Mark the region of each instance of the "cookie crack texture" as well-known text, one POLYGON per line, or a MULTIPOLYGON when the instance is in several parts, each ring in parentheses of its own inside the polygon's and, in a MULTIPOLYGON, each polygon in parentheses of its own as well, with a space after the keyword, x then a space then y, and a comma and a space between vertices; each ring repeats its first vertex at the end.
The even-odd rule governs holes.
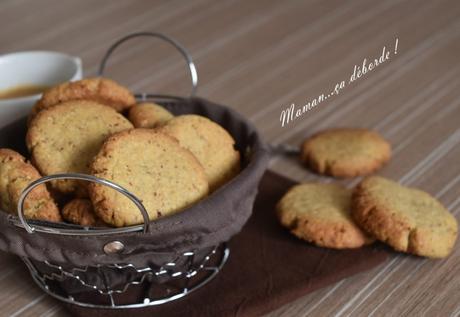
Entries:
MULTIPOLYGON (((18 201, 23 190, 27 186, 33 181, 41 177, 37 170, 30 164, 20 154, 8 149, 0 149, 0 192, 1 202, 0 207, 9 213, 16 214, 18 201)), ((61 221, 60 213, 45 185, 40 185, 33 190, 25 200, 24 209, 24 214, 26 218, 51 221, 61 221)))
MULTIPOLYGON (((187 150, 181 147, 175 139, 167 135, 154 130, 142 129, 134 129, 115 134, 107 139, 99 153, 92 162, 91 173, 96 176, 110 180, 126 188, 142 201, 148 212, 150 220, 175 213, 201 200, 208 194, 209 186, 203 168, 194 156, 187 150)), ((91 183, 88 188, 90 196, 95 208, 95 213, 104 221, 117 227, 143 223, 143 218, 141 212, 128 198, 113 190, 102 185, 91 183)))
POLYGON ((456 219, 434 198, 428 194, 419 190, 402 186, 383 177, 373 176, 365 179, 355 188, 352 201, 353 205, 353 216, 357 223, 378 239, 399 251, 411 253, 422 256, 438 258, 447 256, 453 248, 457 236, 458 226, 456 219))
POLYGON ((350 215, 351 197, 351 191, 346 188, 336 184, 307 183, 294 186, 282 197, 277 206, 277 214, 280 222, 284 226, 292 233, 299 238, 313 243, 319 246, 339 249, 348 248, 356 248, 372 242, 373 239, 365 234, 353 221, 350 215))
POLYGON ((382 167, 389 159, 391 155, 391 148, 390 144, 375 132, 363 129, 333 129, 320 132, 305 140, 301 147, 301 160, 313 170, 320 174, 324 174, 342 178, 352 177, 369 174, 382 167))
MULTIPOLYGON (((26 140, 27 146, 32 155, 32 160, 43 175, 50 175, 60 173, 89 173, 89 167, 90 163, 99 150, 106 138, 111 134, 133 128, 132 124, 120 114, 109 107, 90 101, 68 101, 42 111, 31 121, 26 140)), ((86 197, 86 186, 81 182, 69 180, 51 182, 52 187, 62 193, 77 193, 86 197)))
POLYGON ((412 253, 416 252, 416 244, 415 239, 416 241, 417 228, 411 228, 407 236, 407 248, 405 251, 412 253))
POLYGON ((63 102, 88 100, 101 103, 114 109, 119 112, 121 112, 129 108, 135 104, 135 98, 128 89, 109 79, 97 77, 99 78, 89 78, 73 82, 68 82, 55 86, 44 92, 41 99, 35 104, 29 117, 29 123, 40 112, 44 110, 55 106, 63 102))
POLYGON ((175 116, 164 108, 156 104, 152 103, 142 103, 130 108, 129 115, 129 119, 133 124, 135 128, 154 128, 159 127, 165 124, 175 116))
POLYGON ((159 128, 159 131, 168 135, 176 139, 180 145, 190 151, 198 160, 203 167, 210 185, 211 192, 215 190, 230 180, 240 172, 240 154, 234 147, 235 141, 231 135, 222 127, 208 118, 196 115, 182 115, 169 120, 165 125, 159 128))

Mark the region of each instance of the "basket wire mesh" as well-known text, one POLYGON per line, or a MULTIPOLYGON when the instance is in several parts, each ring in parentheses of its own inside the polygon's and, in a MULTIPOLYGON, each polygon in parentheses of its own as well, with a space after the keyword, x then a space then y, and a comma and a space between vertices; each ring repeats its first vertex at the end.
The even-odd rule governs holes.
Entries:
POLYGON ((43 262, 49 272, 45 273, 33 262, 27 258, 22 258, 29 270, 34 281, 42 290, 58 300, 68 303, 90 308, 112 308, 116 309, 131 308, 139 308, 164 304, 182 298, 210 282, 222 268, 229 256, 229 248, 224 244, 214 247, 201 261, 195 261, 195 252, 191 251, 185 252, 180 255, 174 260, 159 267, 148 266, 144 267, 136 267, 132 264, 121 264, 103 265, 96 267, 75 267, 70 269, 48 262, 43 262), (136 277, 117 287, 112 287, 106 284, 102 287, 91 283, 85 279, 85 275, 91 271, 99 274, 101 278, 110 271, 114 271, 118 274, 124 275, 134 272, 136 277), (85 289, 84 295, 67 290, 62 288, 61 283, 70 280, 78 282, 85 289), (134 287, 141 287, 135 292, 139 294, 136 302, 129 302, 119 297, 130 291, 134 287), (155 280, 159 277, 167 278, 162 283, 155 280), (181 267, 185 267, 185 270, 175 269, 179 262, 181 267), (98 298, 97 303, 93 303, 95 298, 98 298), (91 302, 86 299, 90 298, 91 302))

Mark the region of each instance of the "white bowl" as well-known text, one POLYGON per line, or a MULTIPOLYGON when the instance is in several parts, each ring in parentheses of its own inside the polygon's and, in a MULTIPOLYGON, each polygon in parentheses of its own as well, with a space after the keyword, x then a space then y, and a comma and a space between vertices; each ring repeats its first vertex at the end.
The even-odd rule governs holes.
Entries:
MULTIPOLYGON (((24 51, 10 54, 0 55, 0 91, 7 90, 19 86, 25 85, 42 86, 49 87, 63 82, 78 80, 82 78, 82 63, 80 58, 56 52, 44 51, 24 51)), ((28 96, 8 99, 0 99, 0 127, 4 126, 19 118, 28 114, 36 101, 40 98, 41 94, 37 94, 28 96)))

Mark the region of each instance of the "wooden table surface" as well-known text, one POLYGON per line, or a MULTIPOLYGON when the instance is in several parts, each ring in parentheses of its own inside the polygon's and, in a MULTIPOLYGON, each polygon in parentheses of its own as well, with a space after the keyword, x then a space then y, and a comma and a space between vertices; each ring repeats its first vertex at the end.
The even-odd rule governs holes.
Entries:
MULTIPOLYGON (((322 129, 334 127, 366 127, 382 133, 393 145, 393 161, 379 173, 406 184, 419 187, 433 194, 460 219, 460 1, 365 1, 278 1, 274 0, 256 1, 239 0, 225 1, 198 0, 194 1, 100 1, 96 1, 10 0, 0 2, 0 53, 38 49, 62 51, 83 58, 85 76, 95 75, 99 61, 107 48, 115 39, 130 32, 144 30, 164 32, 174 37, 190 50, 196 62, 200 78, 199 95, 237 109, 255 123, 268 142, 298 145, 304 137, 322 129), (390 53, 390 59, 318 105, 285 127, 280 126, 280 112, 293 103, 300 107, 321 94, 333 91, 337 83, 348 80, 355 66, 380 56, 384 45, 390 53), (396 37, 399 45, 395 53, 396 37)), ((444 260, 428 260, 396 253, 382 266, 306 296, 268 315, 271 316, 460 316, 460 248, 457 244, 452 256, 444 260)), ((151 92, 187 95, 191 85, 181 56, 166 45, 153 40, 135 40, 119 49, 111 61, 109 75, 139 92, 151 92)), ((22 263, 12 256, 0 253, 0 316, 29 316, 54 317, 67 315, 58 302, 43 294, 32 282, 22 263)), ((278 157, 272 160, 271 169, 300 181, 321 179, 300 166, 295 159, 278 157)))

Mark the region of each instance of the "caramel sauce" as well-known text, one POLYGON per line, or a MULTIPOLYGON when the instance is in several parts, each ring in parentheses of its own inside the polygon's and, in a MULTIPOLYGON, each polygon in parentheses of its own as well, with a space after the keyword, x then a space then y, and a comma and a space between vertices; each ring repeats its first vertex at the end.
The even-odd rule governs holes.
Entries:
POLYGON ((22 97, 29 96, 41 93, 50 87, 45 86, 35 85, 19 85, 5 90, 0 90, 0 99, 9 99, 22 97))

